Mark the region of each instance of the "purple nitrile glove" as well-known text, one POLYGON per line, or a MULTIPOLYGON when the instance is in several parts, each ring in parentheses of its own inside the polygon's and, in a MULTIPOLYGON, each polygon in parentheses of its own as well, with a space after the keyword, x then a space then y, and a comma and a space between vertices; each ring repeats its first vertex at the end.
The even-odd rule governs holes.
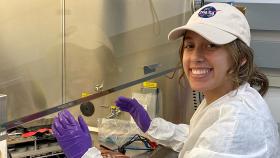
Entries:
POLYGON ((121 96, 120 96, 116 102, 116 106, 117 106, 123 111, 129 112, 130 114, 133 118, 139 128, 144 132, 146 132, 149 128, 151 121, 151 120, 147 112, 141 104, 140 105, 136 99, 132 99, 121 96))
POLYGON ((53 133, 67 158, 80 158, 86 153, 88 149, 92 147, 92 142, 88 127, 81 116, 78 117, 78 121, 77 122, 68 110, 64 110, 61 112, 59 112, 58 117, 55 118, 53 123, 52 126, 53 133))

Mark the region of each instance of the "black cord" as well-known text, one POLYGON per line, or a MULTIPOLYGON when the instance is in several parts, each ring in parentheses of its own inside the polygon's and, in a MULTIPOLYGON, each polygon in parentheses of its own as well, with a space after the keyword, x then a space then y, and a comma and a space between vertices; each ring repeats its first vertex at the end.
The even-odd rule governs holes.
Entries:
POLYGON ((7 150, 7 152, 8 158, 12 158, 12 156, 9 150, 7 150))
POLYGON ((200 3, 201 7, 204 6, 205 3, 204 0, 201 0, 201 5, 200 3))
POLYGON ((123 153, 121 154, 125 154, 126 153, 126 149, 142 150, 146 150, 150 151, 154 150, 151 146, 150 141, 146 138, 140 135, 137 134, 133 136, 130 140, 125 143, 120 147, 118 147, 118 152, 123 153), (128 148, 126 147, 128 146, 132 143, 138 141, 139 141, 143 142, 144 146, 145 144, 146 149, 128 148))

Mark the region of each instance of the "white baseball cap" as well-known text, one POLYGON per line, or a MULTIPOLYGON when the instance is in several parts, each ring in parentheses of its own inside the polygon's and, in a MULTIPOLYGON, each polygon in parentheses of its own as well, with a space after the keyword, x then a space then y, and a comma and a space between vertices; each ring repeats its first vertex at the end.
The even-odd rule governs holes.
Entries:
POLYGON ((229 43, 233 41, 238 38, 244 42, 250 47, 250 39, 251 41, 250 32, 250 27, 246 18, 243 13, 233 6, 226 3, 211 3, 204 6, 195 12, 190 18, 186 25, 174 29, 169 33, 168 38, 170 40, 174 40, 180 37, 184 36, 186 31, 189 30, 197 33, 209 41, 215 44, 221 45, 229 43))

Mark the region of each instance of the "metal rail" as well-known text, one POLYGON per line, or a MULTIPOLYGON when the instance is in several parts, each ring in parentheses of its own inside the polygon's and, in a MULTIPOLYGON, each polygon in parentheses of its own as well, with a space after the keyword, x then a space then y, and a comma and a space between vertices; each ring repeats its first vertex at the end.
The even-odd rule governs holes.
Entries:
POLYGON ((81 103, 89 101, 109 94, 115 92, 132 86, 137 84, 154 78, 159 77, 166 74, 177 70, 180 67, 174 67, 176 68, 171 68, 167 70, 161 72, 155 73, 145 77, 117 86, 104 91, 98 92, 94 94, 68 102, 42 111, 26 116, 20 118, 1 124, 0 128, 0 132, 3 131, 13 128, 30 121, 43 117, 62 110, 68 108, 81 104, 81 103))

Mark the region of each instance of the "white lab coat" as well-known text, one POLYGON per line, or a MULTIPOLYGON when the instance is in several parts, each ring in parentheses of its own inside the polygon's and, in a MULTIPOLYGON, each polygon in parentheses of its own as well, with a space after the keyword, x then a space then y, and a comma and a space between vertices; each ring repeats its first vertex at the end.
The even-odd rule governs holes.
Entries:
MULTIPOLYGON (((170 147, 174 150, 179 152, 179 158, 280 158, 279 147, 280 149, 279 137, 277 125, 272 116, 266 103, 260 94, 247 83, 237 88, 239 89, 230 92, 207 106, 204 99, 190 120, 190 125, 181 124, 177 125, 159 118, 153 119, 147 133, 151 138, 160 144, 170 147)), ((100 152, 93 147, 82 158, 98 157, 101 157, 100 152)))
POLYGON ((159 143, 172 148, 176 151, 179 151, 179 158, 280 158, 279 146, 280 148, 278 129, 277 125, 273 118, 269 109, 266 103, 260 94, 247 83, 237 88, 239 89, 230 92, 207 106, 204 99, 192 117, 189 126, 183 124, 177 125, 166 121, 160 118, 153 119, 150 127, 147 132, 150 137, 159 143))

